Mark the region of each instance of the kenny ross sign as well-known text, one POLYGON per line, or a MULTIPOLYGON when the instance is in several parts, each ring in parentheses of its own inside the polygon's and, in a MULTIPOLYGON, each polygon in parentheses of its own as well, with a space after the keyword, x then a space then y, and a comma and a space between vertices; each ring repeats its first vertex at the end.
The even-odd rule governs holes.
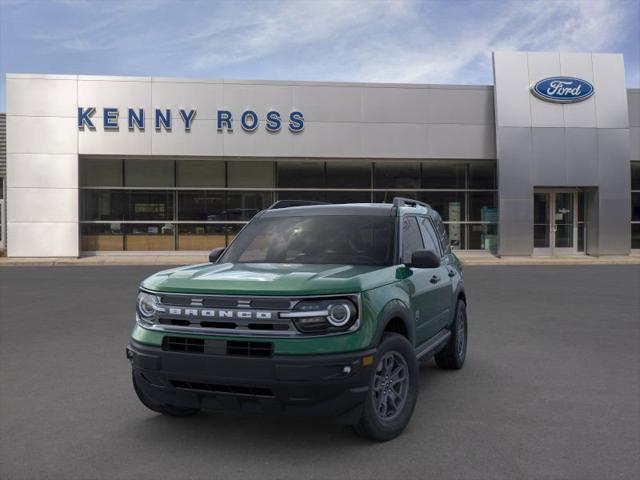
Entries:
POLYGON ((584 80, 573 77, 560 77, 551 77, 543 79, 531 86, 531 92, 537 97, 548 102, 561 103, 572 103, 582 101, 592 96, 594 92, 594 88, 592 84, 584 80))
MULTIPOLYGON (((105 130, 118 130, 120 115, 126 115, 128 128, 131 132, 136 129, 145 130, 145 109, 128 108, 126 112, 120 112, 119 108, 106 107, 102 109, 102 125, 105 130)), ((242 129, 247 132, 256 131, 260 126, 260 118, 254 110, 244 110, 237 120, 229 110, 216 110, 217 128, 218 132, 233 131, 235 121, 239 122, 242 129)), ((194 109, 187 110, 179 108, 179 120, 173 119, 171 109, 154 109, 153 120, 155 130, 171 132, 174 127, 173 123, 177 121, 184 130, 189 132, 198 112, 194 109)), ((287 123, 288 130, 293 133, 298 133, 304 130, 304 118, 301 111, 293 111, 289 113, 288 118, 284 121, 279 111, 271 110, 266 113, 264 127, 268 132, 277 133, 282 129, 283 123, 287 123)), ((87 128, 92 130, 96 128, 93 119, 96 112, 96 107, 78 107, 77 125, 80 130, 87 128)))

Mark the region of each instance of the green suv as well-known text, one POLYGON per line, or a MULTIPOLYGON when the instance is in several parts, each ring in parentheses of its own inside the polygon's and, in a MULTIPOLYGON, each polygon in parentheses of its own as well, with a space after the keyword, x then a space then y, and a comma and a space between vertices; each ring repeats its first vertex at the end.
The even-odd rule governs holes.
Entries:
POLYGON ((133 385, 141 402, 153 411, 172 416, 191 416, 203 408, 273 414, 327 416, 354 426, 355 432, 375 440, 388 440, 400 434, 411 418, 418 394, 418 361, 434 357, 438 366, 445 369, 461 369, 465 360, 467 340, 466 300, 460 263, 450 248, 440 215, 424 203, 396 197, 391 204, 316 204, 284 200, 257 214, 226 249, 213 249, 208 263, 162 271, 142 281, 137 301, 136 324, 126 351, 133 370, 133 385))

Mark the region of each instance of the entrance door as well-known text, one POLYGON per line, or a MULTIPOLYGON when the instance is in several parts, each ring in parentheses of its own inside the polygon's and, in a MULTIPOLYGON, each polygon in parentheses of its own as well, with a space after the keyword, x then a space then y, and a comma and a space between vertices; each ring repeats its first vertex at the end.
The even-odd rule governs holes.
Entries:
POLYGON ((534 191, 534 255, 564 255, 577 253, 577 208, 578 192, 574 190, 539 190, 534 191))

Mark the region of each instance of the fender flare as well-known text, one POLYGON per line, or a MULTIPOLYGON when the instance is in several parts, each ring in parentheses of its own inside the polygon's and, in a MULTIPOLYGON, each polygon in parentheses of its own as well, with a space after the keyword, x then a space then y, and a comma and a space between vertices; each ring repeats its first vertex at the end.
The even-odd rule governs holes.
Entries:
POLYGON ((379 344, 386 328, 390 321, 395 318, 399 318, 404 324, 409 342, 413 345, 415 345, 415 327, 412 320, 413 316, 410 309, 405 304, 398 300, 392 300, 385 306, 381 315, 380 315, 372 342, 372 346, 375 346, 379 344))

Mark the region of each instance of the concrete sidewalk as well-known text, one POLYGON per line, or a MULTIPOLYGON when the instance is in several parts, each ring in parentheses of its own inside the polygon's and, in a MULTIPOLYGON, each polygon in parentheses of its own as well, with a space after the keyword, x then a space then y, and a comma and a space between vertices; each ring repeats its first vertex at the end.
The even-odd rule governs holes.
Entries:
MULTIPOLYGON (((194 255, 111 255, 89 256, 76 258, 70 257, 14 258, 0 257, 0 267, 5 266, 58 266, 75 265, 84 266, 119 265, 143 265, 176 266, 203 263, 208 261, 206 254, 194 255)), ((594 257, 581 255, 562 257, 498 257, 488 254, 457 252, 464 265, 471 266, 512 265, 627 265, 631 264, 640 265, 640 255, 594 257)))

